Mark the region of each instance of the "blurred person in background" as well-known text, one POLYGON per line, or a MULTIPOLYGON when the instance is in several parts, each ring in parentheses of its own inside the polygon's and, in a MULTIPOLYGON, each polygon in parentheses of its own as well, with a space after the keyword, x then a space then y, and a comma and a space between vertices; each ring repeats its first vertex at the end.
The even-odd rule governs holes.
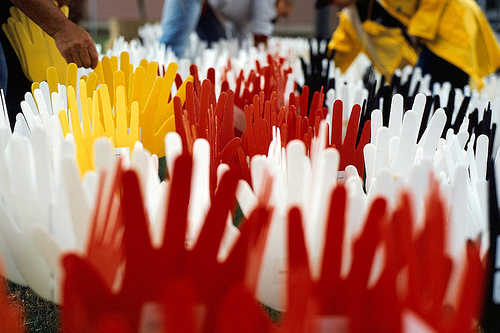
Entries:
POLYGON ((470 0, 330 0, 321 2, 331 4, 341 7, 340 22, 329 44, 329 48, 334 51, 334 58, 336 65, 345 71, 360 52, 366 53, 378 70, 388 78, 393 75, 396 68, 401 68, 408 64, 420 67, 424 75, 428 73, 432 76, 431 84, 449 81, 454 88, 462 88, 467 84, 479 89, 483 86, 482 78, 496 71, 500 66, 500 50, 497 40, 482 11, 475 1, 470 0))
POLYGON ((231 0, 165 0, 162 15, 162 35, 159 42, 171 47, 178 57, 183 57, 191 33, 196 31, 201 40, 206 40, 209 44, 223 38, 236 38, 243 42, 252 36, 255 45, 265 43, 274 30, 275 23, 279 17, 285 17, 291 14, 293 7, 292 0, 241 0, 237 1, 231 0))

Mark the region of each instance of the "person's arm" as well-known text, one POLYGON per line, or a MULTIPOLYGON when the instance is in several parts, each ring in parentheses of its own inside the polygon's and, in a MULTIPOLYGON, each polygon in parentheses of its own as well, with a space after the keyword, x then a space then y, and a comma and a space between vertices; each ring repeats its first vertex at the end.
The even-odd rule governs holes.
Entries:
POLYGON ((83 29, 68 19, 57 6, 50 0, 11 0, 22 12, 38 25, 50 36, 54 38, 57 47, 67 62, 74 62, 80 67, 88 67, 95 68, 98 63, 98 54, 91 36, 83 29))
POLYGON ((349 20, 348 16, 344 10, 339 13, 339 23, 328 45, 330 52, 333 52, 333 57, 336 67, 340 68, 341 72, 344 74, 362 50, 362 45, 360 40, 353 25, 349 20))

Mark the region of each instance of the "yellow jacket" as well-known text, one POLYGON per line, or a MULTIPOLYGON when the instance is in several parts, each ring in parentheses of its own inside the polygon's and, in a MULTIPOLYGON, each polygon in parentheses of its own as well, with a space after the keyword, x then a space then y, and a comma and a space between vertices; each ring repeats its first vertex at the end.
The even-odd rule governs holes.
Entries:
MULTIPOLYGON (((470 76, 472 85, 480 89, 482 85, 482 77, 492 73, 500 67, 500 49, 495 36, 481 10, 475 1, 471 0, 379 0, 378 2, 394 17, 400 21, 406 28, 409 35, 420 38, 422 42, 435 54, 456 66, 460 68, 470 76)), ((335 32, 328 47, 336 50, 349 48, 340 44, 345 41, 341 36, 346 35, 345 31, 335 32)), ((340 55, 336 60, 345 61, 345 55, 340 55)), ((376 52, 382 59, 386 57, 385 53, 380 53, 376 52)), ((348 25, 344 23, 344 27, 339 24, 339 28, 344 30, 348 25)), ((386 72, 394 71, 391 67, 387 67, 386 72)), ((401 49, 395 49, 395 53, 402 53, 401 49)))
POLYGON ((397 68, 401 68, 408 64, 413 65, 417 62, 418 56, 414 48, 406 41, 399 28, 389 28, 370 20, 359 22, 359 18, 355 17, 357 13, 349 8, 342 11, 339 16, 339 25, 334 33, 329 45, 329 49, 335 49, 334 59, 336 66, 340 68, 344 73, 360 52, 367 54, 378 71, 383 74, 389 79, 397 68))

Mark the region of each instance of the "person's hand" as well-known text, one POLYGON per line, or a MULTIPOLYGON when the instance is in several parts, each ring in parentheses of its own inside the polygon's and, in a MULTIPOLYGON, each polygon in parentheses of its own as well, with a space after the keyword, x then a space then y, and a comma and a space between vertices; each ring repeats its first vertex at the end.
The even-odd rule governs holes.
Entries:
POLYGON ((276 11, 278 18, 281 17, 287 18, 288 17, 292 14, 293 10, 293 1, 287 0, 277 0, 276 3, 276 11))
POLYGON ((67 19, 53 35, 57 47, 65 59, 68 63, 72 62, 76 63, 78 67, 95 68, 98 63, 98 54, 94 42, 89 34, 84 29, 67 19))

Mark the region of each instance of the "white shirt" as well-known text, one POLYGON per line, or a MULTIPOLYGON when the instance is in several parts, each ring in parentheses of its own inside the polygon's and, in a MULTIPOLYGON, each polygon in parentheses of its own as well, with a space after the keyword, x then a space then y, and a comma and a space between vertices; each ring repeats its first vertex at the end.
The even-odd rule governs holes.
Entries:
POLYGON ((208 0, 208 2, 213 9, 225 19, 230 20, 234 27, 233 33, 235 38, 244 39, 250 32, 255 35, 264 35, 269 36, 272 34, 274 27, 273 19, 275 19, 277 15, 276 10, 276 0, 208 0))

